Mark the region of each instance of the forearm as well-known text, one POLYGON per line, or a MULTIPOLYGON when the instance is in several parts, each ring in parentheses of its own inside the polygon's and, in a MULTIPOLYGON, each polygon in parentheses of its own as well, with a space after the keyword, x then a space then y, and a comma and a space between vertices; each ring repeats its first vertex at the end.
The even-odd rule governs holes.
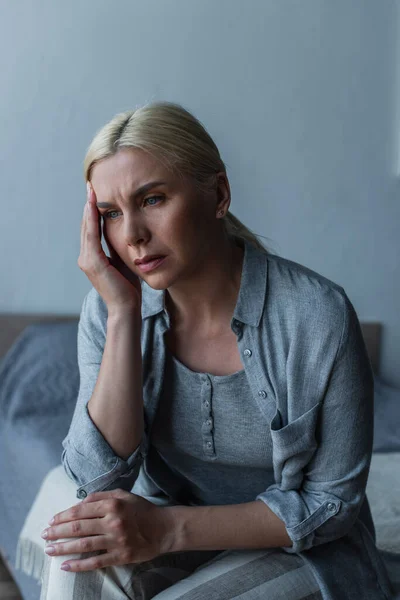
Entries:
POLYGON ((143 401, 142 378, 142 362, 140 338, 141 330, 141 315, 130 312, 108 315, 106 341, 98 377, 93 393, 88 403, 88 411, 91 418, 115 453, 123 459, 128 458, 139 445, 143 434, 143 401))
POLYGON ((170 522, 174 532, 172 536, 173 544, 172 552, 187 550, 207 550, 282 547, 292 547, 292 541, 288 535, 284 524, 269 508, 264 502, 257 500, 252 502, 230 505, 206 506, 202 507, 178 506, 164 507, 163 510, 169 511, 170 522))

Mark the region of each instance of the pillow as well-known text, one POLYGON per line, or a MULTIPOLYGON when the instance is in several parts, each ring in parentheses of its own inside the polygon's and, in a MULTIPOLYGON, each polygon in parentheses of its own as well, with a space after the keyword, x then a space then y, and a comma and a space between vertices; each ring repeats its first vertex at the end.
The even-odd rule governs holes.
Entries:
POLYGON ((389 453, 378 453, 372 455, 371 465, 366 488, 366 493, 370 506, 376 533, 376 545, 378 549, 400 555, 400 508, 399 504, 400 490, 400 453, 391 452, 389 453))
POLYGON ((374 395, 374 431, 373 452, 400 452, 400 390, 385 383, 380 376, 374 375, 374 384, 375 388, 374 395))
MULTIPOLYGON (((24 598, 37 598, 37 582, 22 571, 14 567, 17 563, 17 541, 26 519, 44 479, 51 470, 61 464, 62 442, 68 431, 78 395, 79 373, 77 358, 77 341, 78 319, 66 322, 35 323, 25 328, 16 339, 0 363, 0 540, 1 552, 13 568, 13 575, 22 591, 24 598)), ((32 553, 28 558, 32 573, 37 564, 32 553)))
POLYGON ((60 441, 67 433, 79 391, 79 372, 77 360, 77 343, 78 319, 72 321, 37 323, 26 327, 15 341, 0 363, 0 424, 19 433, 24 432, 32 438, 46 437, 50 443, 58 444, 56 452, 61 453, 60 441))

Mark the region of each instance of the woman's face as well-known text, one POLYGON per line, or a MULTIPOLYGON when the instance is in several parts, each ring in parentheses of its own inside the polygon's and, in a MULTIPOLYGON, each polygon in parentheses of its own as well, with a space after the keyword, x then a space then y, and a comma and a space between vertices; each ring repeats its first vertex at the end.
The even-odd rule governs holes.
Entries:
MULTIPOLYGON (((216 190, 207 196, 199 194, 191 181, 172 174, 163 164, 149 154, 137 149, 125 148, 95 164, 92 170, 91 183, 96 195, 97 207, 104 220, 104 229, 113 248, 130 270, 146 281, 153 289, 166 289, 177 281, 193 276, 217 237, 221 235, 220 223, 216 217, 218 209, 217 201, 218 195, 216 190), (167 258, 154 271, 143 272, 133 262, 147 255, 161 255, 167 258), (151 182, 160 182, 149 186, 145 191, 139 192, 139 188, 151 182)), ((223 179, 224 190, 229 192, 229 183, 225 188, 223 179)), ((226 210, 229 205, 229 201, 223 205, 226 210)))

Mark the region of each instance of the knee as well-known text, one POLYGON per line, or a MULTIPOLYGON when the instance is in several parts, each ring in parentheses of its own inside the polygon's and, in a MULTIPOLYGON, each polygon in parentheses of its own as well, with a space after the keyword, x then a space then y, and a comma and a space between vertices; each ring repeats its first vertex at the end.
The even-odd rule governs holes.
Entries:
POLYGON ((56 514, 65 510, 76 504, 81 502, 76 496, 77 486, 67 475, 62 465, 60 465, 50 471, 43 483, 40 492, 42 498, 44 511, 43 517, 49 520, 56 514))

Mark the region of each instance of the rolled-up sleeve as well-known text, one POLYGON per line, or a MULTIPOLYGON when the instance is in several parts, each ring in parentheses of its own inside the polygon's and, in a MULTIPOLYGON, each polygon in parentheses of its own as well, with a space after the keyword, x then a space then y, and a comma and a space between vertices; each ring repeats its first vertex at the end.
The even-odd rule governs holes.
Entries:
POLYGON ((339 344, 324 396, 310 409, 293 423, 289 423, 274 440, 274 459, 278 464, 283 477, 256 497, 267 505, 284 523, 293 545, 282 549, 289 553, 298 553, 342 537, 349 531, 357 518, 365 497, 365 491, 371 462, 373 441, 374 393, 373 372, 356 312, 348 297, 344 293, 342 330, 339 344))
POLYGON ((67 435, 62 444, 63 448, 61 460, 66 473, 78 486, 77 497, 82 499, 91 492, 120 488, 127 491, 131 490, 137 478, 142 460, 142 447, 143 441, 127 459, 123 459, 115 453, 89 415, 87 405, 92 395, 98 376, 101 364, 106 337, 107 309, 96 289, 92 288, 84 299, 78 325, 77 352, 80 381, 78 396, 71 424, 67 435))

